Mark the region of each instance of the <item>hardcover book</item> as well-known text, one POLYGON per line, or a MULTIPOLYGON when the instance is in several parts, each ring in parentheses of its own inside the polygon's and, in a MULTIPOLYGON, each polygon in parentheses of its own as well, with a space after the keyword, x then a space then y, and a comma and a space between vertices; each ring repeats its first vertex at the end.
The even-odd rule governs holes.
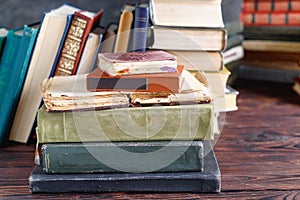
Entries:
POLYGON ((160 172, 203 171, 203 160, 204 158, 203 141, 149 141, 147 142, 119 142, 109 143, 105 142, 99 143, 67 143, 43 144, 41 148, 42 154, 42 161, 43 171, 46 173, 81 173, 126 172, 160 172), (142 159, 137 154, 145 155, 142 159))
POLYGON ((151 19, 153 24, 159 26, 164 26, 187 27, 204 27, 217 28, 224 27, 223 18, 222 20, 221 0, 209 0, 211 1, 203 0, 187 0, 183 2, 180 0, 150 0, 150 13, 151 19))
POLYGON ((64 4, 58 8, 45 13, 43 17, 30 62, 28 70, 18 105, 10 134, 10 140, 26 143, 30 134, 36 118, 36 113, 40 105, 42 99, 39 90, 39 85, 43 79, 48 78, 50 74, 60 42, 62 38, 67 21, 67 16, 74 13, 78 9, 72 6, 64 4))
POLYGON ((243 11, 246 12, 264 11, 269 12, 280 11, 284 12, 291 11, 300 11, 300 2, 297 0, 244 0, 243 5, 243 11))
MULTIPOLYGON (((24 25, 24 27, 13 33, 16 40, 13 44, 15 47, 19 46, 16 52, 11 51, 15 56, 13 59, 15 63, 11 63, 7 66, 1 66, 0 73, 4 76, 5 74, 7 80, 5 81, 6 83, 5 90, 1 90, 0 102, 0 133, 6 135, 9 133, 12 123, 21 92, 28 68, 30 60, 36 39, 39 27, 39 24, 31 24, 29 25, 24 25), (6 68, 6 74, 2 71, 6 68), (22 39, 19 41, 19 37, 22 39)), ((8 38, 8 42, 12 42, 11 39, 13 38, 8 38)), ((11 55, 5 55, 8 56, 13 56, 11 55)))
POLYGON ((58 60, 54 75, 56 76, 59 75, 63 76, 76 74, 77 69, 80 61, 82 52, 83 52, 84 46, 89 34, 99 23, 104 11, 102 9, 97 13, 90 12, 81 10, 75 12, 70 26, 61 52, 59 56, 59 60, 58 60))
POLYGON ((53 143, 76 142, 93 142, 116 141, 146 141, 169 140, 211 140, 214 138, 213 129, 213 105, 209 104, 194 104, 190 105, 160 106, 109 109, 105 110, 86 111, 74 112, 47 112, 46 107, 42 106, 38 111, 37 128, 37 135, 40 143, 53 143))
POLYGON ((226 43, 226 38, 227 36, 226 29, 220 28, 211 29, 207 28, 180 27, 172 27, 152 26, 153 32, 152 37, 153 43, 149 43, 149 48, 154 49, 177 50, 186 50, 209 51, 220 51, 225 49, 226 43))
POLYGON ((105 72, 111 76, 120 75, 134 74, 151 73, 158 73, 177 72, 177 64, 176 57, 164 51, 160 51, 155 51, 138 52, 118 53, 102 53, 98 54, 98 66, 101 70, 105 72))
POLYGON ((181 86, 183 81, 183 77, 181 77, 181 73, 184 67, 180 65, 177 73, 159 73, 139 74, 119 76, 110 76, 98 68, 91 73, 87 75, 87 90, 94 92, 105 91, 121 91, 156 92, 166 92, 179 93, 181 90, 181 86))
POLYGON ((204 168, 202 172, 166 172, 136 173, 97 173, 89 174, 85 173, 69 174, 49 174, 43 173, 41 166, 36 166, 29 178, 29 185, 31 193, 54 193, 77 192, 89 192, 87 193, 96 192, 198 192, 196 193, 205 192, 220 192, 221 188, 221 175, 217 160, 210 144, 204 144, 204 152, 208 152, 204 159, 204 168))

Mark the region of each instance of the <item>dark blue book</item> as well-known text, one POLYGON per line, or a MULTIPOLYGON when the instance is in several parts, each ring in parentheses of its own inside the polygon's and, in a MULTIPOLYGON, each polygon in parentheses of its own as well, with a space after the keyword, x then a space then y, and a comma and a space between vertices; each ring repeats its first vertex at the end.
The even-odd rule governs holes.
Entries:
POLYGON ((36 166, 31 174, 29 178, 29 186, 31 193, 58 193, 83 192, 87 193, 96 192, 195 192, 199 193, 204 192, 206 193, 211 192, 220 192, 221 188, 221 178, 219 166, 211 146, 210 142, 204 142, 204 152, 206 152, 204 159, 204 170, 196 172, 161 172, 139 173, 98 173, 86 174, 82 173, 72 174, 49 174, 43 173, 41 166, 36 166))
POLYGON ((146 49, 147 36, 148 32, 149 16, 149 9, 148 4, 139 4, 141 5, 137 5, 135 9, 134 24, 133 36, 132 45, 132 50, 135 51, 145 51, 146 49))

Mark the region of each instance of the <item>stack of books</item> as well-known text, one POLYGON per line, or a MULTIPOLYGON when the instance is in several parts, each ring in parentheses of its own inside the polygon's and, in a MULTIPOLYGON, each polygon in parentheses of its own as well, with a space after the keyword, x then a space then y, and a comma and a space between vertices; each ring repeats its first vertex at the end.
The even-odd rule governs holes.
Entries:
POLYGON ((263 80, 289 83, 293 83, 295 78, 300 74, 299 61, 300 41, 299 37, 300 31, 300 4, 298 0, 283 0, 279 1, 265 0, 243 0, 243 9, 241 14, 241 18, 245 27, 244 33, 245 39, 243 43, 245 50, 245 55, 239 73, 240 77, 257 80, 263 80))
POLYGON ((213 106, 210 94, 206 84, 201 82, 178 64, 175 56, 163 51, 144 51, 146 52, 112 53, 99 53, 98 58, 98 67, 90 74, 63 77, 59 76, 47 79, 42 82, 41 89, 44 105, 38 110, 37 131, 38 141, 41 145, 42 160, 41 166, 36 166, 29 178, 30 191, 34 193, 45 192, 109 192, 113 191, 162 192, 220 192, 220 171, 210 141, 214 139, 213 126, 213 106), (161 80, 151 79, 155 73, 161 80))

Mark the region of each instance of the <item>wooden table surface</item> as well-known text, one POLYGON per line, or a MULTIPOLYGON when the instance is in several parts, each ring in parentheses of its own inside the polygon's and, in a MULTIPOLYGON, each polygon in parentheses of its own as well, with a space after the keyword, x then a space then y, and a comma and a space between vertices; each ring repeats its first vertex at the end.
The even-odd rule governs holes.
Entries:
POLYGON ((110 198, 121 199, 215 199, 300 199, 300 97, 293 92, 290 84, 285 84, 239 80, 234 86, 240 93, 238 100, 239 110, 234 112, 228 112, 226 115, 226 121, 221 134, 214 148, 219 164, 222 176, 221 193, 208 194, 194 193, 140 193, 136 194, 130 193, 73 194, 58 194, 54 195, 46 194, 30 194, 28 184, 28 178, 33 168, 34 145, 13 144, 8 147, 0 148, 0 199, 39 199, 43 198, 47 199, 88 199, 93 198, 106 199, 110 198))

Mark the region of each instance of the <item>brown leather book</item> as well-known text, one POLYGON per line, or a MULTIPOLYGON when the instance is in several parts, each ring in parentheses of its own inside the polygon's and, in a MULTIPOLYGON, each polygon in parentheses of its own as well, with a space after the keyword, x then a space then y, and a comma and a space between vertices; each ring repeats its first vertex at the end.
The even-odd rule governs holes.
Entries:
POLYGON ((65 76, 72 75, 76 74, 77 68, 79 64, 81 56, 87 37, 94 27, 98 25, 102 16, 104 11, 100 10, 98 13, 94 13, 87 11, 82 10, 75 12, 64 43, 63 48, 60 54, 58 62, 55 71, 54 76, 65 76))
POLYGON ((87 75, 87 90, 92 92, 105 91, 125 91, 148 92, 154 92, 179 93, 181 89, 181 85, 184 79, 180 76, 184 66, 178 66, 178 73, 160 73, 144 74, 140 74, 117 76, 111 76, 97 68, 94 71, 87 75))

